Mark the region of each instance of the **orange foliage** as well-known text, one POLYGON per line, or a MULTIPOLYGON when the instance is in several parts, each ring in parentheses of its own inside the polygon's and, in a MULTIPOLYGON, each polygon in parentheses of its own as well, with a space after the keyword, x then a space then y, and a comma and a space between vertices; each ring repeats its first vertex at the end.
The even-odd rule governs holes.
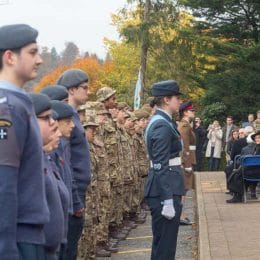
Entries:
POLYGON ((90 92, 95 93, 101 83, 99 79, 99 76, 101 72, 105 66, 104 66, 98 62, 96 58, 92 57, 88 57, 86 58, 82 58, 75 60, 73 64, 69 65, 66 66, 62 65, 58 67, 42 78, 34 88, 35 93, 36 92, 40 92, 45 86, 50 85, 56 84, 57 80, 59 77, 65 70, 70 69, 80 69, 86 72, 88 75, 90 79, 90 92))

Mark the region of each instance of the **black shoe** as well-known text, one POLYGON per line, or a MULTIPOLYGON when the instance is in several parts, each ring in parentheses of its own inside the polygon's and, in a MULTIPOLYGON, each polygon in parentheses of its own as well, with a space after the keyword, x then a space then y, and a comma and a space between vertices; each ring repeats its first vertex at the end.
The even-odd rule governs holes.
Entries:
POLYGON ((228 200, 225 201, 228 203, 241 203, 242 201, 242 197, 237 195, 234 195, 233 198, 232 198, 228 200))
POLYGON ((228 191, 224 193, 228 195, 233 195, 233 192, 229 191, 228 191))
POLYGON ((194 223, 189 220, 191 219, 186 218, 185 219, 181 219, 180 221, 180 225, 191 225, 194 223))

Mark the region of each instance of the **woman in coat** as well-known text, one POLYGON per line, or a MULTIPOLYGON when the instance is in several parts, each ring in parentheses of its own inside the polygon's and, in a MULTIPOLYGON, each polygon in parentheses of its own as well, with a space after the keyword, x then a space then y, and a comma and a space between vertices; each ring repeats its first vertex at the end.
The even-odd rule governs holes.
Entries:
POLYGON ((210 165, 210 171, 214 171, 214 170, 218 171, 221 157, 222 145, 222 139, 223 133, 219 123, 217 120, 215 120, 212 125, 210 125, 208 129, 208 133, 207 138, 209 139, 206 151, 206 157, 209 158, 210 158, 209 167, 210 165))

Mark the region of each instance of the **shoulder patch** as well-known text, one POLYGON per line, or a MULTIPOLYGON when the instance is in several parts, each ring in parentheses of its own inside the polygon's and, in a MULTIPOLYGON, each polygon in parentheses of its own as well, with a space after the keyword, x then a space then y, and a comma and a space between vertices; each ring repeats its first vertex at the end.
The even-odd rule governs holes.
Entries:
POLYGON ((2 103, 6 103, 7 101, 7 97, 2 97, 4 96, 0 97, 0 105, 2 103))
POLYGON ((10 120, 4 119, 0 119, 0 127, 11 127, 12 126, 12 122, 10 120))

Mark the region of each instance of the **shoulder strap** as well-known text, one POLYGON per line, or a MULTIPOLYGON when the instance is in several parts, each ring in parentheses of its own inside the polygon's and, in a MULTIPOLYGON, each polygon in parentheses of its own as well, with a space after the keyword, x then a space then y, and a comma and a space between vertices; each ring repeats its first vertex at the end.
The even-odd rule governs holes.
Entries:
POLYGON ((168 122, 167 123, 171 128, 175 135, 179 136, 179 135, 176 130, 171 123, 162 116, 160 115, 154 115, 151 119, 145 131, 144 138, 145 136, 145 142, 147 145, 147 141, 148 133, 151 127, 154 123, 155 122, 159 120, 163 120, 164 122, 168 122))

